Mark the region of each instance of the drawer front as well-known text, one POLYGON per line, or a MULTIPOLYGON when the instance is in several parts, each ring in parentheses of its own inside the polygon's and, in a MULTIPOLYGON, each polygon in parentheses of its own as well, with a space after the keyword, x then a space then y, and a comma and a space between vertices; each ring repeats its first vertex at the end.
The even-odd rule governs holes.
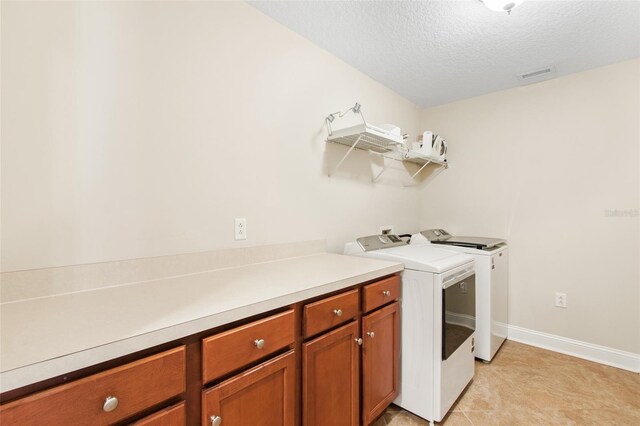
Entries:
POLYGON ((203 339, 203 382, 206 383, 234 370, 241 368, 250 363, 288 346, 294 343, 294 311, 290 310, 285 312, 203 339))
POLYGON ((186 415, 185 402, 181 402, 181 403, 174 405, 144 418, 134 423, 135 426, 186 426, 186 415))
POLYGON ((79 380, 37 393, 16 401, 0 406, 0 422, 3 426, 16 425, 50 425, 54 424, 83 425, 103 425, 112 424, 182 393, 185 391, 185 346, 177 348, 90 376, 79 380))
POLYGON ((306 338, 331 328, 335 326, 349 321, 358 315, 359 307, 358 291, 357 289, 342 293, 304 306, 304 337, 306 338))
POLYGON ((250 426, 254 425, 271 426, 293 426, 295 411, 295 383, 296 379, 295 370, 296 366, 294 350, 267 361, 249 370, 231 378, 202 392, 202 426, 209 426, 214 424, 213 418, 217 424, 224 425, 250 426))
POLYGON ((397 275, 365 286, 363 287, 363 311, 368 312, 388 303, 399 299, 400 293, 400 279, 397 275))

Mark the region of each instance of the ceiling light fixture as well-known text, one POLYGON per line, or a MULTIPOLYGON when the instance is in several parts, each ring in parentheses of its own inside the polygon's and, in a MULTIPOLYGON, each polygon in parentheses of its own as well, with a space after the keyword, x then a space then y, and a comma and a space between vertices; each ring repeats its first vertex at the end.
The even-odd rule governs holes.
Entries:
POLYGON ((480 0, 485 6, 491 10, 501 12, 506 12, 510 14, 512 10, 521 4, 525 0, 480 0))

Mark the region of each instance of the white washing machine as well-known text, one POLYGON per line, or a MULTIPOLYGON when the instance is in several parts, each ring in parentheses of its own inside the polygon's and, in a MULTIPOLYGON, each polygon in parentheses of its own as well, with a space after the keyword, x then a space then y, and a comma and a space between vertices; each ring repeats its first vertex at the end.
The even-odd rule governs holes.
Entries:
POLYGON ((441 248, 471 255, 475 258, 476 271, 476 357, 486 362, 490 362, 506 339, 508 334, 508 247, 506 241, 502 239, 475 237, 463 237, 453 236, 441 229, 431 229, 412 235, 411 244, 438 244, 441 248))
POLYGON ((394 235, 376 235, 361 238, 345 245, 345 254, 402 262, 406 266, 401 276, 401 361, 400 394, 393 403, 431 422, 441 421, 474 376, 475 288, 475 273, 473 256, 435 248, 429 245, 411 245, 394 235))

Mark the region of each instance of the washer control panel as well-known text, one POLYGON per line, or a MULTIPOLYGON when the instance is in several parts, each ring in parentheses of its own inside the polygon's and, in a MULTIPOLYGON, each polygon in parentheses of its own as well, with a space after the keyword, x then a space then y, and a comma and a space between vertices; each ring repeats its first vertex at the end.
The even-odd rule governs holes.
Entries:
POLYGON ((408 245, 408 243, 396 235, 392 234, 384 234, 380 235, 375 235, 358 238, 356 241, 365 252, 370 251, 388 248, 401 246, 408 245))

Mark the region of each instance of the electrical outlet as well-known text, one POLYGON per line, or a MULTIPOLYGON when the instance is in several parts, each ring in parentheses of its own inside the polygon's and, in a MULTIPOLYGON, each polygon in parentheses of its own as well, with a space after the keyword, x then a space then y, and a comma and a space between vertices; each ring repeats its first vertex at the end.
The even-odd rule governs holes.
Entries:
POLYGON ((556 307, 567 308, 567 295, 566 293, 562 293, 556 292, 555 295, 555 305, 556 307))
POLYGON ((235 240, 246 240, 247 238, 246 218, 235 218, 235 240))
POLYGON ((383 235, 392 234, 394 234, 394 226, 392 225, 384 225, 379 227, 379 233, 383 235))

